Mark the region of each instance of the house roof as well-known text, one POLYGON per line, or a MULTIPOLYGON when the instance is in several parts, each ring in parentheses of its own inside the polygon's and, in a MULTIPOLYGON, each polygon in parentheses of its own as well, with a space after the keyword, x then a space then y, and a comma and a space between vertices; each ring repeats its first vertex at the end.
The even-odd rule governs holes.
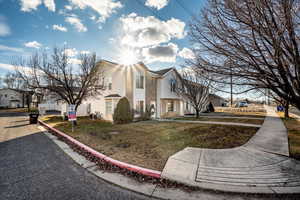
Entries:
POLYGON ((167 73, 168 72, 174 68, 166 68, 168 69, 163 69, 158 71, 154 71, 148 70, 151 72, 159 75, 163 75, 167 73))
POLYGON ((112 94, 105 96, 105 98, 114 97, 122 97, 118 94, 112 94))
POLYGON ((217 98, 221 99, 225 101, 226 99, 215 94, 211 94, 211 92, 209 95, 215 98, 217 98))

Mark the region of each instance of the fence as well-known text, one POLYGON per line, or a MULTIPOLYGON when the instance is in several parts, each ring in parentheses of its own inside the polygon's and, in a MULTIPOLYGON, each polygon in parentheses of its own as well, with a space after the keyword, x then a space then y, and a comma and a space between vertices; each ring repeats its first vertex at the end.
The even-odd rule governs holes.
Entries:
MULTIPOLYGON (((77 109, 76 115, 79 116, 88 116, 90 113, 90 104, 81 104, 77 109)), ((67 104, 63 104, 61 107, 61 114, 62 116, 66 114, 67 114, 68 110, 68 106, 67 104)))
POLYGON ((53 103, 49 103, 45 104, 40 104, 39 103, 38 108, 41 113, 41 110, 48 111, 61 111, 61 106, 62 106, 61 104, 53 103))

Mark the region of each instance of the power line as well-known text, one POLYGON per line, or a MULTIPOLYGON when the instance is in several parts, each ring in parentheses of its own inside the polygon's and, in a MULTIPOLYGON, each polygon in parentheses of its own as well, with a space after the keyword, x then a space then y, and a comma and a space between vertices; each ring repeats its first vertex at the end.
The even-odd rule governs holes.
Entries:
POLYGON ((158 18, 163 21, 166 21, 166 19, 165 19, 156 12, 147 6, 144 6, 146 5, 142 2, 140 1, 142 0, 136 0, 136 2, 148 10, 154 15, 158 18))
POLYGON ((180 0, 176 0, 176 2, 180 7, 184 9, 186 13, 192 17, 194 17, 193 11, 192 13, 191 10, 188 9, 180 0))

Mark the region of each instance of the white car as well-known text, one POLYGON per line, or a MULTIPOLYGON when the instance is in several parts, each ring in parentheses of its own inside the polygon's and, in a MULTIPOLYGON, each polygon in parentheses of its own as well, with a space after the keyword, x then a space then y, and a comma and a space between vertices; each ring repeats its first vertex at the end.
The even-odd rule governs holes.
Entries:
POLYGON ((248 107, 248 103, 244 101, 240 101, 242 102, 238 102, 236 105, 236 107, 248 107))

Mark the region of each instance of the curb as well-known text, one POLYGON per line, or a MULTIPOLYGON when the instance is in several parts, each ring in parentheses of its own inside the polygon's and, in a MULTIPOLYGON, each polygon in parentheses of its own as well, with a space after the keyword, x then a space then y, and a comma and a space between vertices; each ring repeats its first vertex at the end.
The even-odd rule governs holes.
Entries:
POLYGON ((161 178, 161 172, 159 171, 149 169, 140 167, 116 160, 109 157, 103 154, 102 154, 95 150, 81 143, 73 138, 58 130, 41 121, 42 120, 38 120, 39 123, 59 135, 63 137, 72 143, 76 145, 81 148, 90 153, 94 156, 105 161, 122 169, 126 169, 126 170, 134 172, 140 174, 150 177, 155 178, 161 178))
MULTIPOLYGON (((268 194, 259 193, 256 188, 251 188, 255 190, 244 193, 239 191, 225 191, 217 187, 214 183, 208 187, 205 185, 201 187, 189 185, 189 187, 194 187, 199 189, 192 191, 194 190, 186 191, 182 190, 182 188, 172 187, 162 187, 159 183, 143 182, 138 181, 126 176, 126 175, 113 172, 105 171, 101 169, 94 163, 86 158, 82 155, 72 149, 68 144, 63 141, 61 141, 58 137, 63 137, 74 144, 81 144, 81 143, 69 136, 45 123, 40 121, 40 124, 51 130, 56 132, 58 136, 55 136, 48 132, 43 131, 56 145, 69 156, 78 164, 94 175, 103 180, 109 183, 120 187, 149 197, 155 199, 160 199, 164 200, 171 199, 177 200, 188 199, 192 200, 205 199, 209 199, 214 200, 223 199, 240 200, 246 198, 250 200, 257 200, 257 197, 271 197, 279 200, 283 194, 277 194, 276 192, 268 194)), ((294 195, 290 191, 285 194, 288 200, 289 198, 294 199, 294 195)), ((104 156, 106 156, 83 144, 81 148, 87 147, 87 149, 94 151, 98 154, 104 156)), ((143 168, 118 161, 123 164, 136 167, 139 169, 143 169, 153 171, 153 170, 143 168)), ((110 158, 111 160, 116 161, 116 160, 110 158)), ((106 161, 111 164, 113 164, 109 161, 106 161)), ((128 170, 128 168, 122 168, 128 170)), ((147 177, 153 177, 152 175, 147 177)), ((45 128, 39 127, 43 129, 45 128)), ((159 173, 159 171, 155 171, 159 173)))

